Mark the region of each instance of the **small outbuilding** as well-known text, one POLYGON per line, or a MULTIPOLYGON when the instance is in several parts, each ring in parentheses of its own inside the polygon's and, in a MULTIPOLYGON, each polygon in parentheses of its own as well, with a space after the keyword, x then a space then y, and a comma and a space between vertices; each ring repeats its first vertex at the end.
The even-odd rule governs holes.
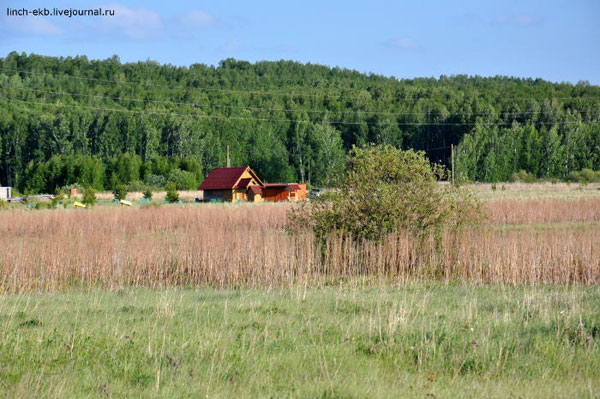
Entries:
POLYGON ((231 202, 242 201, 251 201, 262 200, 259 188, 263 187, 263 183, 249 166, 239 167, 216 168, 211 171, 198 189, 203 191, 203 201, 231 202))
POLYGON ((8 201, 9 200, 12 198, 12 188, 10 187, 0 187, 0 200, 8 201))
POLYGON ((257 186, 251 186, 249 191, 248 194, 248 200, 252 202, 263 202, 264 200, 262 196, 262 189, 260 186, 256 185, 257 186))
POLYGON ((306 184, 290 183, 272 183, 270 184, 265 184, 262 189, 262 198, 266 201, 272 202, 287 201, 302 201, 306 200, 306 184))

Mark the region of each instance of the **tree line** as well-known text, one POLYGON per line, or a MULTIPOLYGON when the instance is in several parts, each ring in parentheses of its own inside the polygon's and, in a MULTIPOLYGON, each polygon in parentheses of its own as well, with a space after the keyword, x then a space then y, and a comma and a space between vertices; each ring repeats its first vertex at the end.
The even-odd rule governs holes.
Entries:
POLYGON ((0 183, 17 187, 22 193, 51 192, 57 188, 76 183, 100 189, 113 189, 116 184, 163 186, 172 181, 182 188, 194 188, 213 167, 225 166, 228 146, 232 165, 251 165, 265 181, 302 181, 317 185, 331 184, 343 169, 345 154, 355 145, 371 143, 424 151, 431 161, 450 165, 450 145, 456 145, 457 175, 473 181, 505 181, 522 169, 538 177, 563 179, 582 169, 600 170, 600 88, 584 82, 575 84, 503 77, 456 76, 402 80, 337 68, 286 61, 253 63, 228 58, 215 66, 196 64, 182 68, 150 61, 122 64, 117 56, 104 60, 89 60, 85 57, 46 57, 13 52, 0 60, 0 183))

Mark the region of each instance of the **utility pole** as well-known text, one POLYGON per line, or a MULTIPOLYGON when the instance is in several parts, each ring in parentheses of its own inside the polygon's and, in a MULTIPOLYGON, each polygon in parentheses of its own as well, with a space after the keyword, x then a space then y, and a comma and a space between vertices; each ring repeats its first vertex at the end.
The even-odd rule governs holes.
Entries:
POLYGON ((228 168, 231 167, 230 164, 230 158, 229 149, 229 145, 226 146, 227 150, 226 161, 226 165, 228 168))
POLYGON ((455 171, 454 152, 454 146, 455 145, 451 144, 451 182, 454 187, 455 183, 455 171))

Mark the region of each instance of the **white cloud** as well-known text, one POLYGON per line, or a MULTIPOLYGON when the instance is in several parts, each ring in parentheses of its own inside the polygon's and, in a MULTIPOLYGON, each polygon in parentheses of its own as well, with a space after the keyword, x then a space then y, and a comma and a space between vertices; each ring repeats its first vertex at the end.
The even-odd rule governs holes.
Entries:
POLYGON ((122 35, 130 39, 146 39, 154 37, 160 33, 163 28, 163 24, 158 13, 152 10, 142 8, 132 9, 120 4, 108 4, 100 6, 104 9, 114 9, 114 16, 110 17, 106 17, 102 19, 104 29, 110 31, 108 33, 122 35))
POLYGON ((412 38, 404 36, 403 37, 399 37, 391 39, 385 42, 384 44, 388 47, 399 49, 415 49, 420 47, 418 45, 412 38))
POLYGON ((221 47, 220 50, 230 52, 235 52, 240 51, 243 47, 243 45, 241 41, 237 39, 233 39, 221 47))
POLYGON ((494 19, 493 23, 497 25, 514 26, 528 26, 535 25, 541 23, 541 19, 535 16, 528 14, 518 14, 514 15, 500 15, 494 19))
POLYGON ((53 36, 62 34, 65 32, 61 28, 44 17, 34 16, 15 17, 9 16, 4 16, 0 21, 7 31, 13 34, 25 36, 53 36))
POLYGON ((201 30, 220 28, 228 27, 225 24, 209 12, 197 9, 192 9, 171 19, 168 30, 173 38, 185 40, 190 40, 195 39, 197 35, 199 35, 201 30))
POLYGON ((33 16, 21 17, 0 15, 0 34, 4 33, 15 36, 44 36, 48 37, 60 35, 65 38, 85 40, 104 40, 108 39, 117 40, 144 40, 155 39, 165 33, 165 28, 160 16, 156 11, 144 8, 130 8, 118 3, 106 3, 95 6, 104 10, 114 10, 114 16, 109 15, 100 17, 70 18, 56 17, 48 18, 33 16))
POLYGON ((216 27, 218 24, 216 18, 211 14, 205 11, 199 10, 190 10, 180 17, 180 22, 184 25, 188 27, 201 28, 209 28, 216 27))

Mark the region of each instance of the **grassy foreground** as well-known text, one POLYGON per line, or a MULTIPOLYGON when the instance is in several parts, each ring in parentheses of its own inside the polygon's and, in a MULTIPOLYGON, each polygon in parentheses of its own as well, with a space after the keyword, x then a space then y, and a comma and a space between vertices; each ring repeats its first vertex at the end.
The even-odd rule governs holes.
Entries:
POLYGON ((347 287, 295 288, 274 291, 258 290, 223 291, 206 289, 149 290, 139 288, 108 292, 7 295, 0 299, 0 397, 121 398, 126 397, 293 398, 504 397, 597 397, 600 393, 600 287, 523 287, 417 284, 404 287, 370 288, 347 287))

